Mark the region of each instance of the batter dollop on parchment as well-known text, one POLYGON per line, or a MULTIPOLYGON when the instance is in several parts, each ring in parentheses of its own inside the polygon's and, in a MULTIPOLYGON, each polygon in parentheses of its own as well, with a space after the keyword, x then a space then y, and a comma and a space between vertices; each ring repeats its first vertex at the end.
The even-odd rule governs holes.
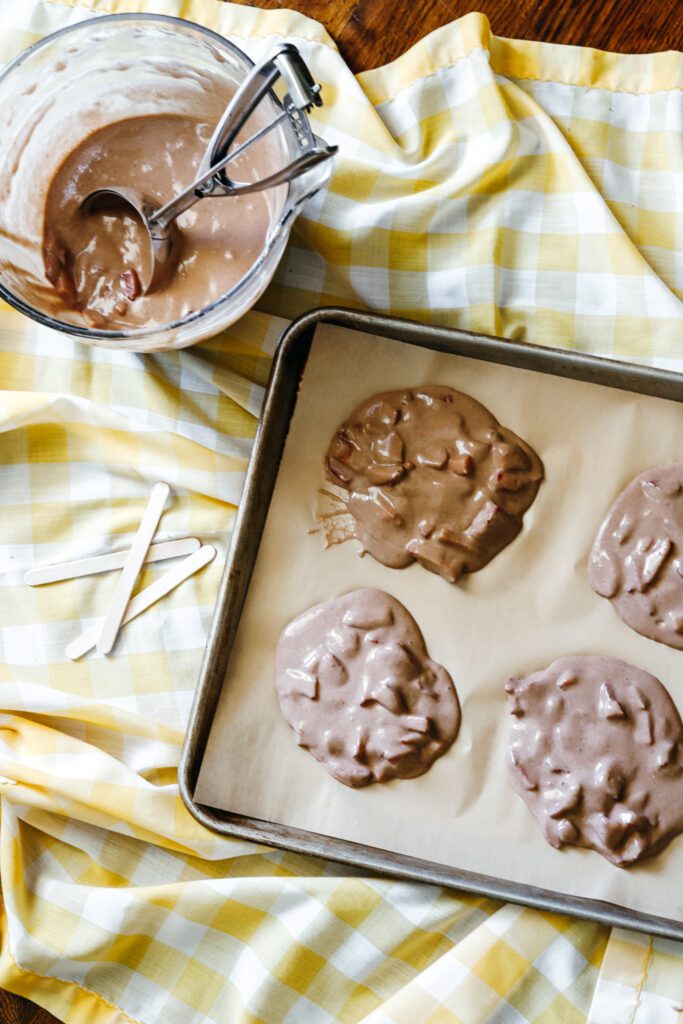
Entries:
POLYGON ((553 846, 572 845, 591 848, 618 867, 626 867, 663 849, 683 828, 683 726, 675 704, 663 684, 651 674, 618 659, 595 656, 566 657, 524 678, 510 678, 505 686, 513 721, 507 753, 508 768, 513 786, 536 817, 548 842, 553 846))
POLYGON ((648 470, 638 475, 618 496, 601 526, 590 553, 588 570, 591 586, 599 595, 609 599, 622 620, 638 633, 674 648, 683 650, 683 461, 664 467, 648 470))
POLYGON ((358 406, 337 430, 329 446, 325 462, 327 476, 344 494, 344 510, 353 518, 353 533, 366 551, 383 564, 400 569, 416 562, 454 584, 462 574, 478 571, 515 538, 522 528, 522 517, 533 501, 543 478, 543 465, 533 449, 509 429, 500 425, 492 414, 476 400, 448 387, 435 385, 376 394, 358 406))
POLYGON ((276 651, 276 686, 283 715, 296 734, 298 745, 308 750, 338 781, 352 787, 420 776, 453 744, 460 725, 460 707, 453 683, 445 668, 429 658, 420 629, 405 607, 392 596, 378 589, 361 589, 319 604, 295 618, 282 632, 276 651))

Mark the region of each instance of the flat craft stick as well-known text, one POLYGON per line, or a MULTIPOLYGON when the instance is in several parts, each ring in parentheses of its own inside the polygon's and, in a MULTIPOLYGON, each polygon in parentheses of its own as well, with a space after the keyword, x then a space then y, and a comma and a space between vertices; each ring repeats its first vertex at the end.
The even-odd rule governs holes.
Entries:
MULTIPOLYGON (((135 596, 128 604, 121 625, 125 624, 144 611, 210 562, 215 557, 216 551, 212 545, 204 545, 135 596)), ((68 645, 65 652, 71 660, 76 660, 96 646, 101 627, 100 623, 96 623, 68 645)))
MULTIPOLYGON (((91 575, 122 568, 125 564, 130 548, 107 554, 35 568, 27 571, 24 578, 25 583, 32 586, 41 585, 91 575)), ((147 550, 145 564, 190 554, 201 546, 197 538, 188 537, 154 544, 147 550)))
POLYGON ((97 641, 97 649, 102 654, 108 654, 113 647, 133 589, 171 490, 166 483, 157 483, 153 489, 146 509, 123 568, 108 612, 105 618, 100 635, 97 641))

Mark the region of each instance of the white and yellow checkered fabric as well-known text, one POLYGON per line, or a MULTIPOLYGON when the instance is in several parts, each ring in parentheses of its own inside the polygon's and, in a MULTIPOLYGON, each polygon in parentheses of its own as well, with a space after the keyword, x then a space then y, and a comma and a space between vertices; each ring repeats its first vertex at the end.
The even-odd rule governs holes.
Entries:
MULTIPOLYGON (((285 319, 322 303, 338 303, 683 369, 683 59, 681 55, 627 56, 493 38, 484 17, 473 14, 423 40, 393 65, 353 78, 323 28, 288 10, 263 12, 207 0, 0 0, 0 60, 7 60, 43 34, 99 12, 153 11, 202 21, 259 57, 282 35, 294 39, 324 86, 326 105, 316 119, 318 132, 341 148, 333 180, 301 217, 275 281, 258 308, 230 330, 194 350, 148 357, 86 348, 35 326, 6 306, 0 307, 0 875, 3 901, 0 985, 34 999, 71 1024, 480 1024, 678 1024, 683 1004, 682 946, 422 885, 370 878, 341 867, 212 836, 195 824, 178 799, 175 768, 220 572, 220 559, 125 629, 113 657, 66 661, 66 643, 104 611, 116 580, 99 576, 32 590, 21 583, 29 566, 125 546, 137 526, 152 482, 164 478, 176 489, 175 503, 161 523, 166 537, 192 532, 224 553, 273 347, 285 319)), ((142 585, 164 570, 151 566, 142 585)))

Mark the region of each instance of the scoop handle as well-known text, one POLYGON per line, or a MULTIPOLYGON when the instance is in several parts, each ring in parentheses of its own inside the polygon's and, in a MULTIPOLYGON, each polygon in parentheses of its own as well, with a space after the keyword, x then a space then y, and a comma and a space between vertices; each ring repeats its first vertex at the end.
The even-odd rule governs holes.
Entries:
POLYGON ((279 45, 269 57, 254 67, 233 97, 213 133, 195 181, 149 218, 148 222, 152 238, 165 233, 170 223, 201 198, 211 195, 230 196, 258 191, 286 182, 304 173, 336 152, 336 147, 309 149, 291 163, 269 177, 253 183, 232 183, 229 179, 217 177, 228 163, 287 117, 291 117, 291 110, 303 111, 322 104, 319 85, 315 83, 296 46, 286 43, 279 45), (239 132, 277 80, 281 75, 287 84, 288 94, 284 112, 230 153, 230 147, 239 132))
POLYGON ((268 57, 254 67, 233 97, 216 127, 209 143, 200 170, 200 174, 226 156, 235 138, 248 119, 279 78, 283 77, 293 106, 300 110, 308 110, 312 106, 321 106, 320 86, 315 83, 308 68, 296 47, 288 42, 278 45, 268 57))

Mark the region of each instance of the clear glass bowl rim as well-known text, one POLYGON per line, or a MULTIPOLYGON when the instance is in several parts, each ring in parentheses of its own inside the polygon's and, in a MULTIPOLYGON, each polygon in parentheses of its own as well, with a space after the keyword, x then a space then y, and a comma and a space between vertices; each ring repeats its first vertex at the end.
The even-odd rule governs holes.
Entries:
MULTIPOLYGON (((41 325, 68 335, 90 340, 98 338, 109 341, 118 340, 129 342, 169 332, 191 324, 202 319, 228 302, 246 288, 258 273, 280 237, 282 228, 293 212, 289 203, 285 202, 279 219, 267 245, 243 277, 227 292, 220 296, 215 302, 180 319, 166 324, 155 324, 148 327, 117 330, 100 330, 67 324, 37 310, 14 294, 0 282, 0 298, 19 311, 41 325)), ((210 39, 229 51, 250 70, 255 66, 250 57, 230 40, 216 32, 190 20, 169 15, 131 12, 105 15, 86 19, 73 25, 66 26, 42 38, 24 50, 5 66, 0 75, 0 84, 19 66, 39 50, 60 38, 100 25, 133 21, 170 25, 183 30, 189 28, 210 39)), ((272 91, 269 98, 279 107, 279 101, 272 91)))

